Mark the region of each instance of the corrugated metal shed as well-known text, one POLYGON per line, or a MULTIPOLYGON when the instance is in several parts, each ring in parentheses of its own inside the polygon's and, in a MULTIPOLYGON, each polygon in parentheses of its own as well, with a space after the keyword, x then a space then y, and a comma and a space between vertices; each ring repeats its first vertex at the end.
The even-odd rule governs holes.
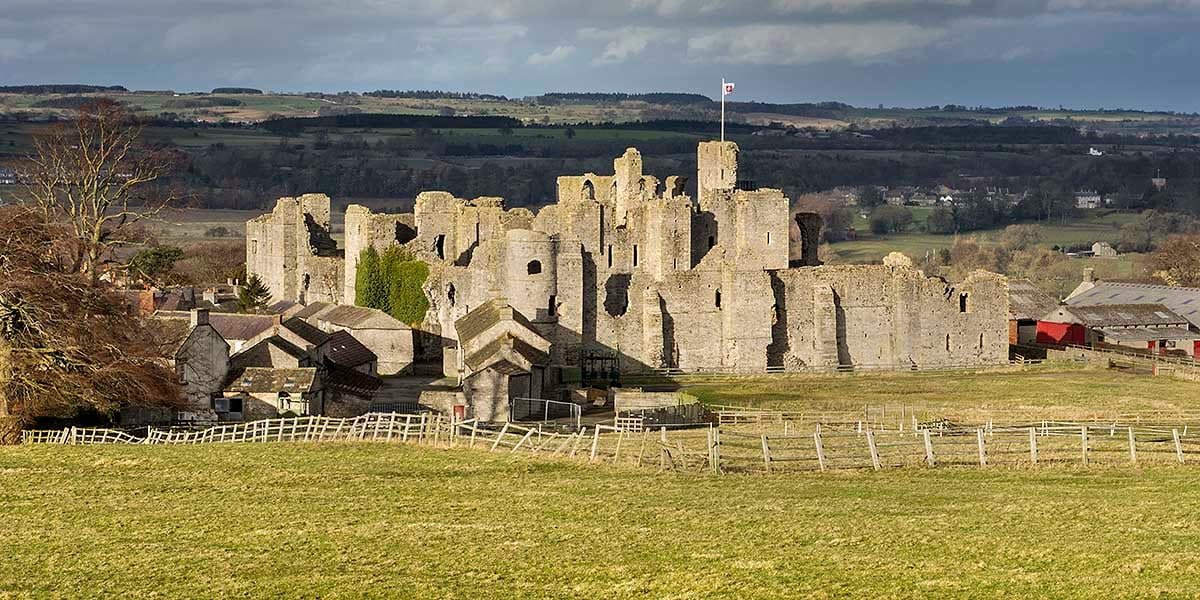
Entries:
POLYGON ((1097 282, 1095 286, 1067 300, 1068 305, 1093 305, 1135 304, 1146 303, 1161 304, 1185 319, 1193 326, 1200 327, 1200 288, 1175 287, 1162 285, 1110 282, 1097 282))
POLYGON ((1073 305, 1060 308, 1057 312, 1070 320, 1057 322, 1076 322, 1092 328, 1119 327, 1145 327, 1179 325, 1186 327, 1189 323, 1186 319, 1160 304, 1113 304, 1111 305, 1073 305))

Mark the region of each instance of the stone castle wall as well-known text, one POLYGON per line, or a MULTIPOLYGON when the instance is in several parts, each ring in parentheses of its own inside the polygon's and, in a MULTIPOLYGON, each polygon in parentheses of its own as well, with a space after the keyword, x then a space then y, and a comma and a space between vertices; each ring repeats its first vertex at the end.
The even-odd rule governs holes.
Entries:
POLYGON ((558 178, 558 202, 534 214, 524 209, 507 210, 499 198, 460 199, 442 191, 419 194, 412 215, 382 215, 354 205, 347 209, 344 255, 327 244, 329 198, 315 195, 280 199, 273 213, 248 222, 247 268, 263 277, 278 299, 353 303, 357 258, 363 248, 403 245, 432 267, 425 287, 431 306, 421 329, 453 346, 455 320, 491 298, 503 297, 552 342, 552 361, 571 367, 587 355, 615 355, 623 369, 669 368, 755 372, 771 367, 795 368, 844 364, 925 366, 999 363, 1006 360, 1007 284, 1002 276, 978 272, 957 285, 925 276, 902 257, 874 266, 818 267, 815 239, 796 249, 790 248, 789 228, 820 236, 819 217, 806 213, 791 221, 788 199, 777 189, 740 190, 737 178, 737 146, 731 142, 704 142, 698 147, 698 200, 684 195, 682 177, 656 178, 643 173, 641 155, 633 148, 614 160, 613 175, 566 176, 558 178), (790 268, 789 255, 801 258, 790 268))

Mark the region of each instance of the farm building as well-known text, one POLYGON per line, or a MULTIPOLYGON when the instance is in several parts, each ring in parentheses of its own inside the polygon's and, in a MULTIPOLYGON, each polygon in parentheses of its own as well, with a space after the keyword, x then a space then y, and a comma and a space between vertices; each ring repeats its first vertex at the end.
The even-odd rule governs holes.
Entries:
POLYGON ((193 309, 185 320, 170 314, 157 316, 179 342, 173 355, 173 363, 186 400, 186 408, 174 416, 176 421, 215 421, 274 417, 285 412, 344 416, 364 413, 381 383, 374 375, 376 356, 349 333, 341 331, 329 335, 296 318, 281 323, 277 317, 266 316, 265 326, 256 332, 251 332, 262 323, 245 315, 210 315, 206 309, 193 309), (227 338, 226 334, 237 338, 236 345, 227 338))
POLYGON ((1037 327, 1037 343, 1055 345, 1118 346, 1164 354, 1172 352, 1193 356, 1200 347, 1200 333, 1193 331, 1188 320, 1160 304, 1112 304, 1108 305, 1063 305, 1039 319, 1037 327))
POLYGON ((1064 303, 1070 305, 1097 305, 1153 303, 1162 305, 1186 319, 1193 328, 1200 328, 1200 288, 1179 287, 1151 284, 1098 281, 1094 278, 1093 269, 1084 269, 1084 278, 1077 288, 1069 294, 1064 303))
POLYGON ((1029 279, 1010 279, 1008 287, 1009 309, 1009 344, 1030 344, 1036 342, 1038 319, 1052 311, 1059 303, 1057 299, 1042 290, 1029 279))

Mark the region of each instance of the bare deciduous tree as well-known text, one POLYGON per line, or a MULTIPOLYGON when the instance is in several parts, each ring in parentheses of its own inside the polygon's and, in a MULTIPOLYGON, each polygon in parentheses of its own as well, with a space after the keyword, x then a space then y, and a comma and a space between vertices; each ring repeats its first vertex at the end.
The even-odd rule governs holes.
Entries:
POLYGON ((111 248, 138 243, 143 221, 155 218, 179 197, 164 190, 163 180, 179 161, 178 154, 169 150, 149 147, 141 143, 142 126, 117 103, 101 101, 81 108, 75 119, 53 125, 34 139, 35 152, 26 168, 32 203, 49 223, 65 223, 77 243, 72 265, 74 270, 87 274, 95 281, 101 262, 107 258, 111 248))
POLYGON ((0 207, 0 303, 0 443, 13 442, 17 431, 38 417, 69 417, 83 413, 112 414, 131 405, 173 407, 179 404, 179 391, 167 362, 174 341, 153 322, 131 314, 127 306, 106 287, 92 284, 87 275, 68 269, 75 245, 65 224, 47 224, 36 211, 23 205, 0 207))

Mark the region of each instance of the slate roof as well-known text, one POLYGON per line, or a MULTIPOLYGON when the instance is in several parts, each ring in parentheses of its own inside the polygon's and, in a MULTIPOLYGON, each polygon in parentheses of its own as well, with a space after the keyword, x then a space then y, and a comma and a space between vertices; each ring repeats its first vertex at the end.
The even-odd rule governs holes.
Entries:
POLYGON ((1008 283, 1009 293, 1009 320, 1034 320, 1038 319, 1054 310, 1059 303, 1055 298, 1041 289, 1028 279, 1009 279, 1008 283))
POLYGON ((491 367, 496 367, 503 372, 511 374, 517 372, 525 372, 529 369, 525 365, 509 360, 509 356, 531 365, 548 365, 550 356, 524 341, 509 335, 504 335, 497 338, 466 358, 465 362, 472 371, 478 371, 491 367))
MULTIPOLYGON (((242 341, 249 340, 269 329, 276 323, 276 317, 269 315, 253 315, 230 313, 209 313, 209 322, 226 341, 242 341)), ((185 311, 157 311, 154 316, 164 319, 182 319, 186 322, 190 322, 190 313, 185 311)))
POLYGON ((1071 305, 1063 308, 1085 326, 1094 328, 1148 326, 1187 325, 1189 321, 1160 304, 1113 304, 1111 305, 1071 305))
POLYGON ((314 302, 309 304, 299 311, 292 315, 303 319, 308 319, 334 306, 333 304, 322 302, 314 302))
POLYGON ((1200 333, 1195 333, 1184 327, 1156 327, 1154 328, 1131 328, 1121 329, 1101 328, 1097 330, 1105 335, 1106 341, 1121 341, 1130 342, 1168 340, 1195 340, 1200 339, 1200 333))
POLYGON ((1194 326, 1200 327, 1200 288, 1175 287, 1163 285, 1111 282, 1096 282, 1095 286, 1065 301, 1070 305, 1103 305, 1148 303, 1161 304, 1184 318, 1194 326))
POLYGON ((349 367, 330 362, 326 364, 325 381, 326 386, 342 391, 369 398, 382 385, 382 381, 378 378, 355 370, 349 367))
POLYGON ((499 299, 490 299, 455 321, 455 327, 458 334, 460 344, 467 345, 472 340, 496 324, 510 318, 531 331, 536 331, 530 321, 499 299))
POLYGON ((411 330, 409 326, 379 310, 365 307, 342 305, 336 305, 328 310, 316 315, 317 319, 343 327, 354 329, 380 329, 411 330))
POLYGON ((284 392, 300 394, 312 391, 316 377, 316 368, 281 369, 262 367, 247 367, 234 374, 224 391, 229 392, 262 393, 273 393, 284 392))
POLYGON ((314 346, 319 346, 329 339, 329 335, 298 317, 292 317, 282 323, 282 326, 310 344, 314 346))
POLYGON ((337 364, 352 368, 378 360, 378 356, 356 339, 348 332, 343 330, 332 333, 328 337, 328 356, 330 360, 337 364))

